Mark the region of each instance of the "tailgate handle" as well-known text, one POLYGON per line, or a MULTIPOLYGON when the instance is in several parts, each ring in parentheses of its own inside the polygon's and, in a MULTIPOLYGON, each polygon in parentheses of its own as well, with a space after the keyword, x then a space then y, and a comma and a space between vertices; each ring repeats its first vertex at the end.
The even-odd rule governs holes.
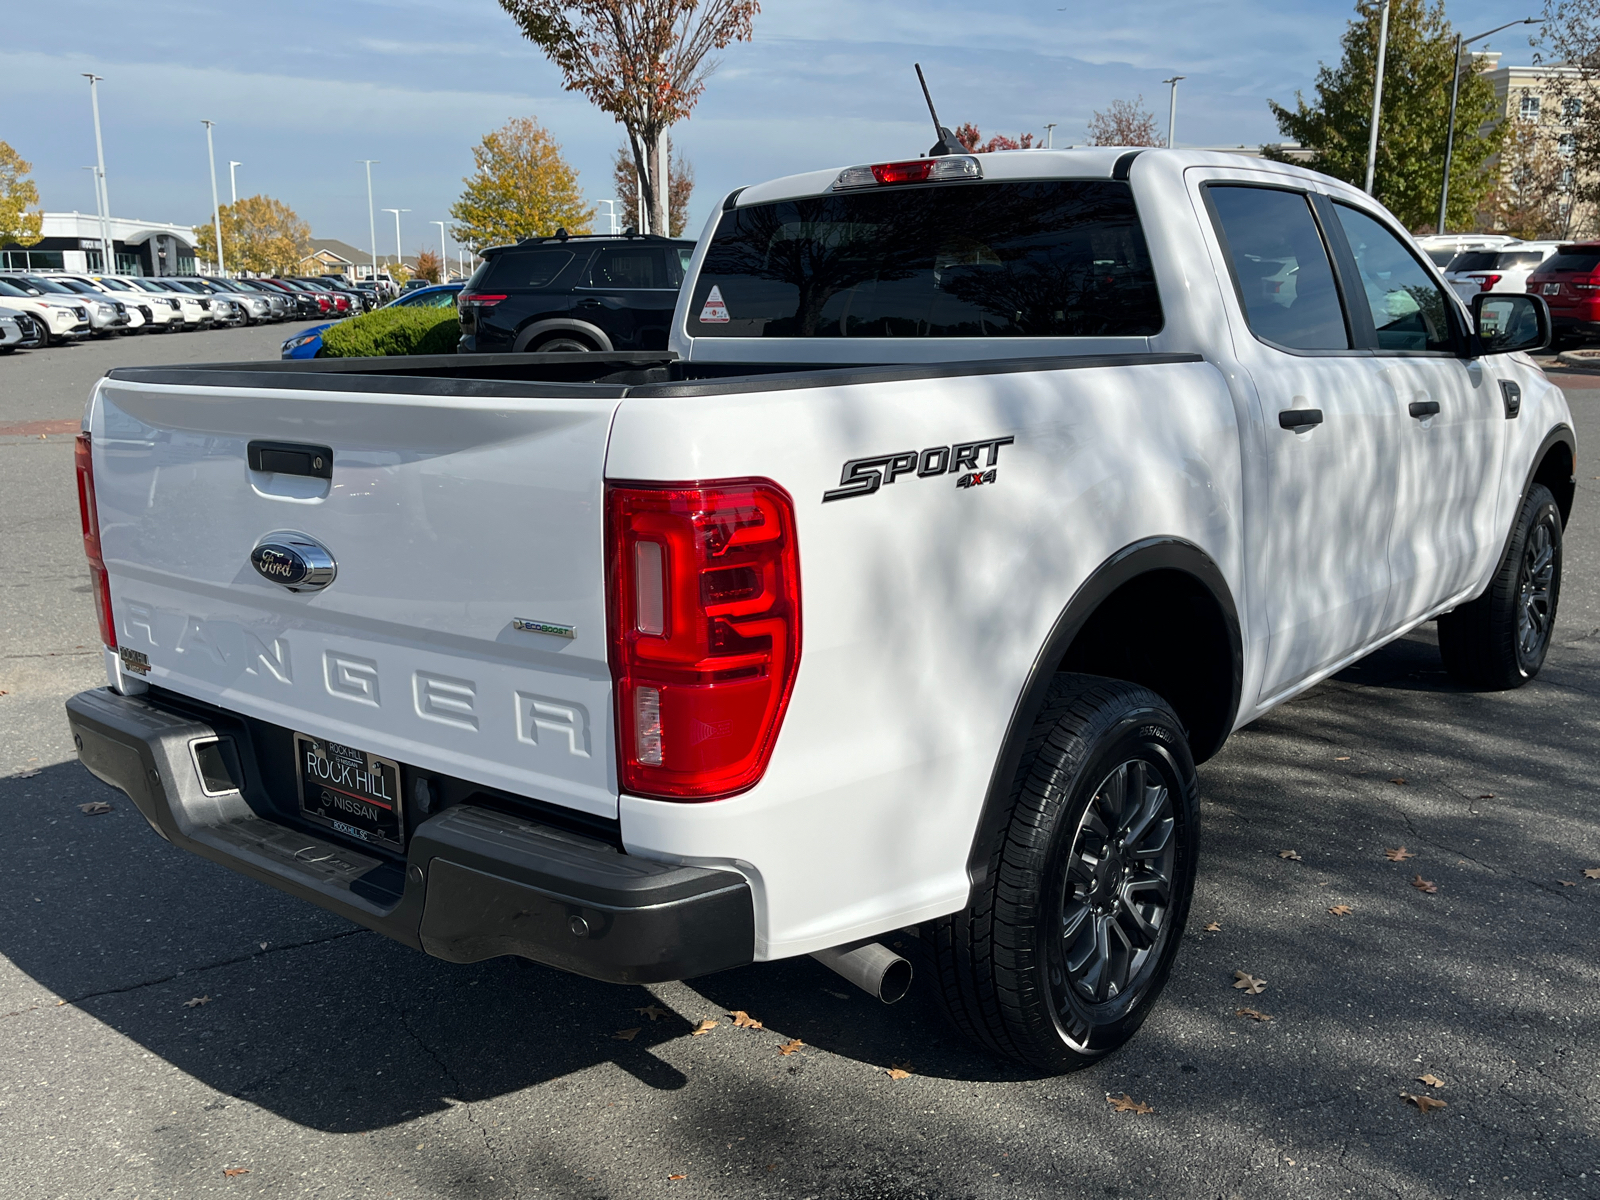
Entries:
POLYGON ((331 479, 333 456, 331 447, 294 443, 254 440, 248 443, 248 465, 251 470, 326 479, 331 479))

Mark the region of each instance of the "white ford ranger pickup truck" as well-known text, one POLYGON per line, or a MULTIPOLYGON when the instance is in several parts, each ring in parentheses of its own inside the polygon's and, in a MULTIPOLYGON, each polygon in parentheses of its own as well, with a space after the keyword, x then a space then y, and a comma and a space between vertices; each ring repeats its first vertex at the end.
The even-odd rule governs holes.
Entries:
MULTIPOLYGON (((109 683, 67 704, 81 759, 173 843, 453 963, 511 954, 606 981, 656 982, 808 953, 888 1000, 909 983, 908 965, 876 939, 912 928, 919 962, 957 1026, 993 1051, 1054 1072, 1097 1058, 1132 1036, 1170 973, 1197 873, 1196 764, 1217 753, 1230 732, 1421 622, 1436 620, 1445 666, 1463 685, 1511 689, 1537 673, 1551 640, 1577 453, 1566 400, 1527 356, 1550 338, 1540 298, 1486 292, 1466 308, 1392 217, 1361 191, 1299 168, 1214 153, 1091 149, 929 157, 798 175, 735 191, 707 224, 681 286, 668 345, 654 352, 321 360, 114 370, 94 388, 78 445, 77 474, 109 683)), ((587 256, 574 237, 503 248, 544 279, 587 256)), ((665 242, 638 238, 637 279, 671 279, 665 242)), ((468 283, 462 324, 495 300, 468 283)))

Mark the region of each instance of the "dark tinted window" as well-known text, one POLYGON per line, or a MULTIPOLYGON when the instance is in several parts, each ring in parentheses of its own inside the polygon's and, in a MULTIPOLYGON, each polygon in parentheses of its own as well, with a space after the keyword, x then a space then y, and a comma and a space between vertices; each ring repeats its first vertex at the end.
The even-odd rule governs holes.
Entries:
POLYGON ((1521 252, 1502 252, 1496 256, 1495 269, 1506 269, 1537 266, 1544 261, 1544 255, 1537 251, 1525 251, 1521 252))
POLYGON ((1453 272, 1492 270, 1496 265, 1499 255, 1493 251, 1466 251, 1458 254, 1451 260, 1447 269, 1453 272))
POLYGON ((1349 338, 1330 262, 1307 197, 1297 192, 1252 187, 1214 186, 1207 189, 1225 236, 1231 268, 1251 330, 1262 339, 1284 347, 1307 350, 1349 349, 1349 338))
POLYGON ((74 292, 51 280, 35 277, 29 277, 26 282, 28 286, 47 293, 75 296, 74 292))
POLYGON ((690 310, 690 332, 717 337, 864 337, 1147 336, 1159 332, 1164 320, 1146 246, 1128 185, 1107 180, 953 185, 845 193, 738 209, 724 214, 704 259, 690 310))
POLYGON ((1600 267, 1600 252, 1584 251, 1572 253, 1562 252, 1554 256, 1542 265, 1543 272, 1564 271, 1590 274, 1600 267))
POLYGON ((1357 265, 1361 283, 1375 325, 1380 350, 1449 351, 1454 347, 1446 297, 1399 238, 1373 217, 1343 204, 1334 205, 1357 265))
POLYGON ((603 248, 596 254, 583 285, 594 288, 627 289, 673 289, 681 285, 682 269, 677 251, 660 246, 641 245, 621 245, 603 248))
POLYGON ((0 277, 0 295, 6 295, 16 297, 27 297, 33 294, 25 290, 21 287, 15 286, 13 282, 3 277, 0 277))
POLYGON ((479 283, 485 288, 537 288, 549 286, 560 273, 575 257, 572 251, 560 249, 539 249, 535 250, 509 250, 496 255, 491 260, 479 283))

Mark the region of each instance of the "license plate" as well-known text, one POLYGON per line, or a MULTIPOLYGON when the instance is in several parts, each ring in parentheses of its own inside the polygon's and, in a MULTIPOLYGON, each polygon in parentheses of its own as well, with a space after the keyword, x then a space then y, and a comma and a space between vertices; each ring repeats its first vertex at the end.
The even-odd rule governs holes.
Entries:
POLYGON ((1548 295, 1560 295, 1561 285, 1558 281, 1554 283, 1545 283, 1543 286, 1543 294, 1548 295))
POLYGON ((296 767, 301 812, 308 819, 358 841, 403 851, 405 839, 404 819, 400 801, 400 770, 396 762, 336 743, 295 734, 296 767))

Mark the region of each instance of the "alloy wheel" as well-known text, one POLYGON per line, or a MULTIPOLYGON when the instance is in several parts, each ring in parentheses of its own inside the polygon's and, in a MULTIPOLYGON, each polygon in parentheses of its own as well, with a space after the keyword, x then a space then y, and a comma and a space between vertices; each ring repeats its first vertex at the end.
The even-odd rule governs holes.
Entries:
POLYGON ((1556 541, 1551 525, 1555 516, 1547 512, 1530 530, 1525 546, 1518 581, 1517 639, 1519 652, 1524 660, 1538 659, 1550 634, 1552 622, 1552 591, 1554 586, 1556 541))

